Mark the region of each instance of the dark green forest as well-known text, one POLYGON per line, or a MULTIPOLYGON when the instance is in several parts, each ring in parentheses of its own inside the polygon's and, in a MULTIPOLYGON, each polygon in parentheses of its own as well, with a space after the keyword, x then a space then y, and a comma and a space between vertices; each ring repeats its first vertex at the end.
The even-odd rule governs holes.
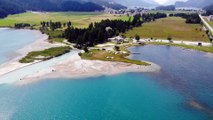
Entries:
POLYGON ((0 18, 6 17, 7 15, 11 14, 15 14, 24 12, 28 10, 37 11, 86 11, 90 12, 95 11, 100 11, 105 9, 100 5, 90 2, 84 2, 70 1, 66 1, 60 0, 62 1, 54 0, 0 0, 0 18))

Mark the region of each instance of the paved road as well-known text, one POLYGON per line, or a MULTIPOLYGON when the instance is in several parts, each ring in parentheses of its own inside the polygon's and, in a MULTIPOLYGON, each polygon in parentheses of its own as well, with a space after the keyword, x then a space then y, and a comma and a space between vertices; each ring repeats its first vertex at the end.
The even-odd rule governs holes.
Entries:
POLYGON ((203 17, 204 16, 199 15, 199 16, 203 22, 206 26, 209 31, 213 33, 213 29, 206 21, 203 17))

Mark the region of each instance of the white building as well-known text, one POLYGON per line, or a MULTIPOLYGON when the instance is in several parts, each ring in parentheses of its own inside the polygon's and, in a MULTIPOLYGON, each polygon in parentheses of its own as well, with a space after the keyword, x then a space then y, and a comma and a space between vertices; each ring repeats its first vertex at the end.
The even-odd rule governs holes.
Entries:
POLYGON ((119 36, 112 38, 108 38, 108 41, 112 41, 111 42, 119 44, 124 42, 124 38, 120 36, 119 36))

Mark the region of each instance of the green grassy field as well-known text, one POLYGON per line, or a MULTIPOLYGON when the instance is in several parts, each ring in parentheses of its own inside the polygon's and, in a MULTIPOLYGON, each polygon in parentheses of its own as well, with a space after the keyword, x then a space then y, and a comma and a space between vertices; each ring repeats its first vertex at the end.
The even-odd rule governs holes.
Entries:
POLYGON ((2 19, 0 19, 0 27, 9 26, 13 27, 15 23, 29 23, 29 24, 39 26, 41 21, 51 21, 49 20, 55 21, 66 22, 70 21, 73 23, 74 27, 86 27, 92 22, 98 22, 104 19, 119 19, 128 20, 128 17, 126 16, 116 16, 108 14, 101 12, 54 12, 38 14, 29 12, 13 15, 11 15, 6 18, 2 19))
POLYGON ((140 27, 135 28, 132 30, 131 30, 124 34, 125 36, 130 37, 134 37, 136 33, 137 34, 142 38, 146 38, 161 39, 167 39, 169 35, 170 36, 172 37, 172 40, 178 40, 197 41, 202 41, 209 42, 209 40, 206 34, 202 29, 201 25, 197 24, 186 24, 184 19, 177 17, 167 17, 169 18, 165 18, 157 20, 153 22, 145 23, 140 27))

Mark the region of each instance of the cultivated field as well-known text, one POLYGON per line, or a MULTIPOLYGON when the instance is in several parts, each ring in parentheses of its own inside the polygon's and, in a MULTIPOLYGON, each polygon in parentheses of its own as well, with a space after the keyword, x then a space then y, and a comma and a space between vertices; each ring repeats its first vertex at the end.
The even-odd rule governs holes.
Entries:
POLYGON ((101 12, 54 12, 46 13, 32 12, 29 12, 20 14, 12 15, 11 15, 4 19, 0 19, 0 26, 14 26, 15 23, 28 23, 32 25, 39 26, 41 21, 51 21, 49 20, 55 21, 66 22, 70 21, 73 23, 74 27, 86 27, 92 22, 98 22, 104 19, 129 19, 125 16, 116 16, 108 14, 101 12))
POLYGON ((129 31, 126 33, 124 34, 128 37, 134 37, 136 33, 137 34, 142 38, 146 38, 161 39, 167 39, 169 35, 170 36, 171 36, 173 40, 178 40, 197 41, 202 41, 209 42, 209 40, 206 34, 202 29, 202 26, 198 24, 186 24, 184 19, 177 17, 167 17, 169 18, 165 18, 154 21, 155 22, 144 23, 141 27, 135 28, 134 29, 129 31))

